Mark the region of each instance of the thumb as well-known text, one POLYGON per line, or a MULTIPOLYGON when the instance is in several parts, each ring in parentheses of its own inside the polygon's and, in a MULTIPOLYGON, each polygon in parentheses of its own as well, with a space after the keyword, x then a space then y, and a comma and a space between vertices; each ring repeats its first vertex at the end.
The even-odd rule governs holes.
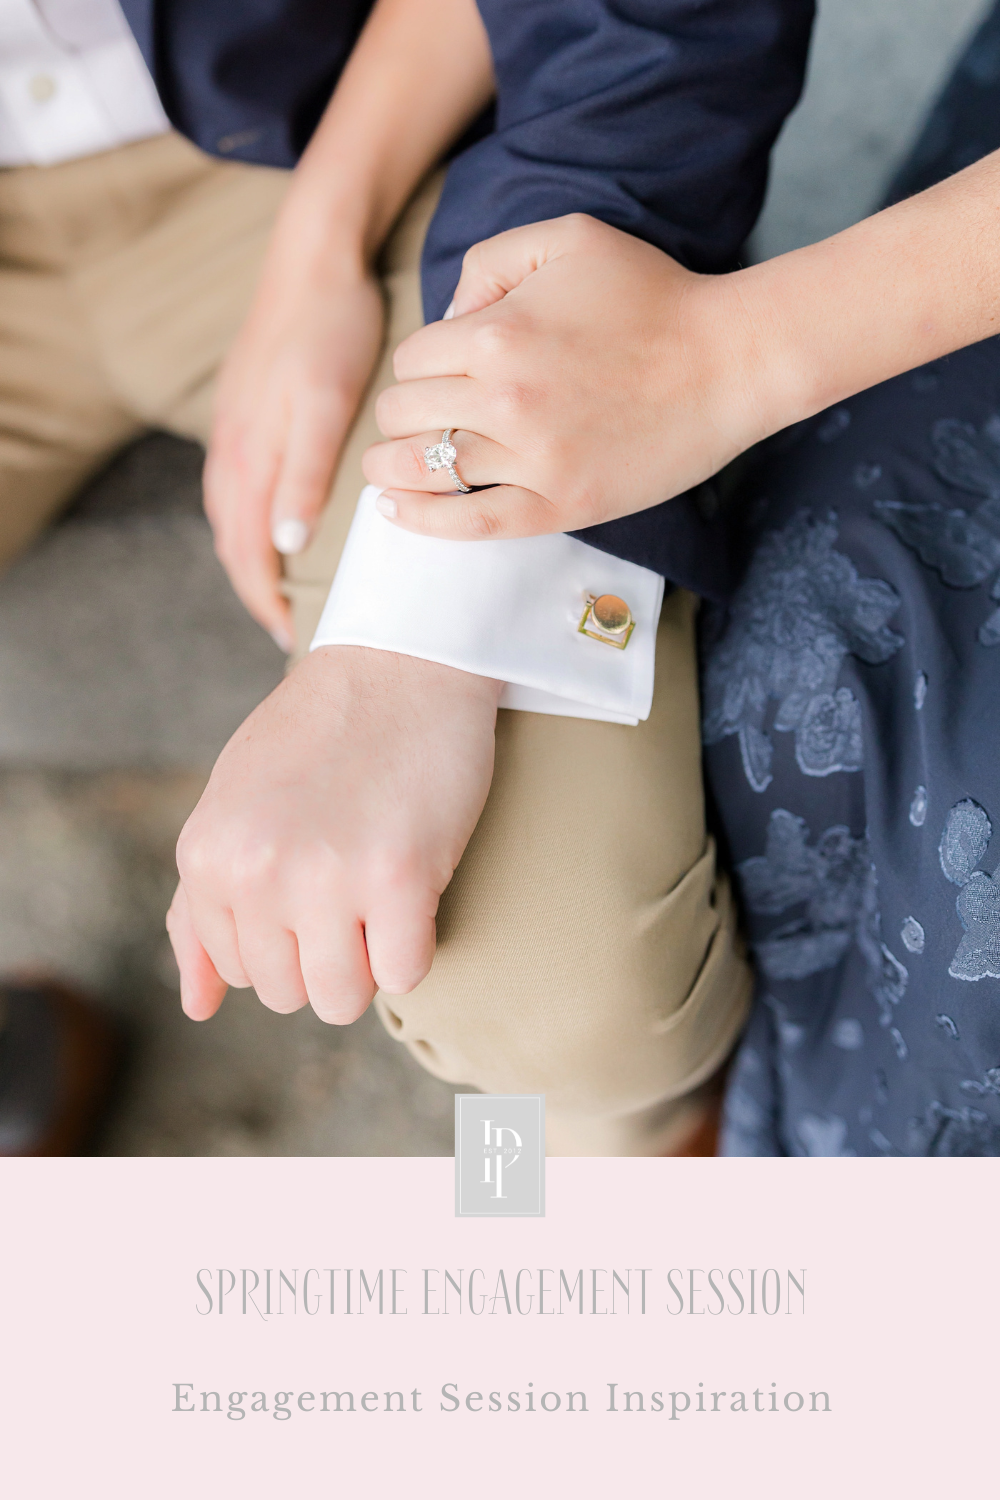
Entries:
POLYGON ((453 301, 445 316, 459 316, 480 310, 497 302, 545 264, 578 247, 583 229, 594 222, 586 215, 575 214, 506 231, 472 246, 463 259, 463 269, 453 301))

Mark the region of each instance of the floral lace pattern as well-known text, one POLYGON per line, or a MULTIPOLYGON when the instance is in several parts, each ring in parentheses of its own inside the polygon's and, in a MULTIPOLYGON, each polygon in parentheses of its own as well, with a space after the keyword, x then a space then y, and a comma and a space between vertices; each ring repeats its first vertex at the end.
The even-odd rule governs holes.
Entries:
POLYGON ((804 819, 778 808, 770 816, 764 854, 743 861, 737 868, 749 910, 760 915, 780 915, 796 905, 805 907, 802 915, 775 930, 753 947, 762 972, 773 981, 799 980, 837 965, 853 941, 860 948, 869 972, 869 987, 877 1002, 881 1025, 891 1027, 895 1009, 905 993, 910 974, 881 939, 875 874, 866 838, 854 838, 845 826, 830 827, 810 846, 810 831, 804 819))
POLYGON ((911 1143, 916 1155, 946 1157, 994 1157, 1000 1155, 1000 1129, 985 1112, 974 1107, 950 1107, 935 1099, 922 1117, 911 1122, 911 1143))
POLYGON ((849 652, 871 665, 886 661, 903 645, 903 638, 887 625, 901 603, 895 590, 883 579, 861 578, 848 557, 834 549, 839 529, 833 512, 818 522, 803 510, 783 529, 766 534, 734 600, 729 628, 707 657, 704 681, 705 710, 704 739, 709 746, 732 734, 738 734, 745 776, 754 790, 762 793, 772 780, 773 744, 766 727, 770 702, 776 702, 772 731, 794 733, 796 762, 804 774, 817 777, 860 770, 862 759, 861 706, 848 688, 836 686, 842 663, 849 652))
MULTIPOLYGON (((939 420, 932 429, 933 467, 939 477, 956 490, 982 498, 982 503, 973 511, 936 504, 914 504, 888 500, 875 502, 875 514, 952 588, 975 588, 1000 566, 1000 415, 993 415, 979 432, 970 424, 951 419, 939 420)), ((978 638, 983 646, 1000 645, 1000 605, 979 627, 978 638)), ((991 599, 1000 601, 1000 574, 991 588, 991 599)))
POLYGON ((973 982, 989 977, 1000 979, 1000 869, 991 876, 976 867, 984 857, 992 836, 992 824, 986 811, 974 799, 966 798, 954 805, 949 811, 939 845, 939 858, 943 873, 950 882, 961 887, 955 905, 965 932, 948 970, 952 978, 973 982))
POLYGON ((1000 1060, 993 980, 1000 980, 1000 875, 988 794, 992 765, 989 729, 998 711, 987 648, 1000 644, 1000 402, 983 355, 969 355, 962 370, 921 371, 859 404, 850 421, 803 427, 788 444, 795 457, 786 471, 781 454, 758 474, 769 498, 748 512, 748 567, 719 636, 705 641, 702 680, 706 747, 738 739, 743 769, 735 772, 731 746, 707 752, 722 807, 734 809, 731 835, 759 979, 755 1007, 731 1076, 723 1141, 730 1154, 1000 1156, 1000 1060), (915 431, 924 453, 917 459, 909 442, 893 463, 891 425, 878 426, 872 408, 915 431), (955 404, 933 393, 954 378, 955 404), (844 781, 802 783, 844 771, 844 781))

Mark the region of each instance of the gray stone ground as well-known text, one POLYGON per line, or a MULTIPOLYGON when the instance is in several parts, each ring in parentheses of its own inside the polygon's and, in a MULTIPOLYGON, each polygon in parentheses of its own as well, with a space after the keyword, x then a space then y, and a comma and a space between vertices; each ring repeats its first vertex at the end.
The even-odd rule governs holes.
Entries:
MULTIPOLYGON (((156 434, 123 455, 37 547, 0 580, 0 971, 48 970, 85 986, 119 1017, 130 1041, 121 1092, 96 1149, 111 1154, 447 1154, 451 1148, 452 1089, 427 1077, 369 1015, 349 1030, 325 1027, 309 1013, 276 1018, 247 994, 231 995, 215 1020, 197 1027, 179 1013, 175 970, 161 924, 173 887, 172 846, 217 751, 247 712, 280 678, 281 660, 268 638, 243 615, 215 562, 199 505, 197 449, 156 434)), ((843 228, 872 207, 961 43, 986 7, 983 0, 823 0, 806 97, 779 141, 766 209, 752 246, 758 259, 843 228)))
POLYGON ((917 132, 927 108, 972 30, 992 7, 993 0, 820 0, 805 93, 782 133, 773 158, 770 189, 753 242, 755 258, 764 259, 817 240, 850 225, 878 206, 884 188, 917 132))

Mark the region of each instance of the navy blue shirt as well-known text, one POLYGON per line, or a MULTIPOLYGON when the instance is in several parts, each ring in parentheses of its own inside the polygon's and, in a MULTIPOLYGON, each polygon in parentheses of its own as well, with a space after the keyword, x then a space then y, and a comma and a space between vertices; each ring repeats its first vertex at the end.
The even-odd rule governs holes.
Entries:
MULTIPOLYGON (((456 286, 464 253, 474 243, 506 229, 576 211, 586 212, 659 246, 695 270, 716 272, 733 267, 763 201, 770 147, 801 91, 815 0, 478 0, 494 57, 498 99, 491 127, 454 156, 424 250, 423 287, 426 318, 440 318, 456 286)), ((292 167, 314 128, 369 9, 368 0, 196 0, 121 0, 173 124, 205 150, 232 159, 292 167)), ((728 587, 727 551, 722 530, 698 497, 683 496, 645 512, 579 533, 590 544, 649 567, 709 597, 720 598, 728 587)))

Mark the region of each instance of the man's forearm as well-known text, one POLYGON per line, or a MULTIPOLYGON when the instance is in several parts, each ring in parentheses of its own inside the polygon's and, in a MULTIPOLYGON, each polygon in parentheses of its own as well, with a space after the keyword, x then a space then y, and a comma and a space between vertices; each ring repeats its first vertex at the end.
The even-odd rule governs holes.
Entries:
POLYGON ((489 44, 474 0, 378 0, 347 64, 328 107, 298 167, 277 230, 287 251, 298 256, 360 251, 367 261, 375 254, 419 181, 488 103, 494 87, 489 44))
POLYGON ((583 211, 648 241, 697 271, 726 271, 736 264, 763 199, 770 148, 803 83, 814 0, 491 0, 479 0, 494 59, 497 84, 496 129, 454 160, 423 254, 423 294, 428 319, 440 318, 455 291, 465 250, 502 230, 583 211))
POLYGON ((741 363, 753 400, 759 401, 761 436, 780 430, 860 391, 1000 331, 1000 151, 934 187, 824 241, 724 278, 719 290, 736 300, 735 321, 742 327, 745 353, 741 363))

